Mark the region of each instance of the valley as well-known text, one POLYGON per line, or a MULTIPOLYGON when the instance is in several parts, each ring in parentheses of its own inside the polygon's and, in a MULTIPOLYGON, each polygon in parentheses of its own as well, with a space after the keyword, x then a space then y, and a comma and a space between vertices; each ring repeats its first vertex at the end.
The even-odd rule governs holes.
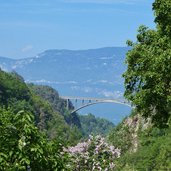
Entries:
MULTIPOLYGON (((0 67, 7 71, 15 71, 21 75, 25 79, 26 83, 33 83, 39 85, 47 85, 51 86, 57 90, 61 96, 75 96, 86 97, 103 98, 123 100, 124 85, 122 75, 126 68, 124 64, 125 57, 127 52, 130 48, 126 47, 107 47, 103 48, 86 50, 48 50, 39 54, 34 57, 23 59, 14 60, 14 59, 0 57, 0 67)), ((92 113, 99 117, 108 119, 109 120, 116 124, 120 122, 124 117, 130 113, 131 108, 125 106, 114 104, 96 104, 98 105, 91 106, 80 111, 80 114, 92 113)), ((74 100, 72 104, 75 104, 74 100)))
POLYGON ((59 0, 51 1, 43 0, 39 1, 7 0, 0 3, 0 81, 0 171, 171 171, 171 0, 59 0))

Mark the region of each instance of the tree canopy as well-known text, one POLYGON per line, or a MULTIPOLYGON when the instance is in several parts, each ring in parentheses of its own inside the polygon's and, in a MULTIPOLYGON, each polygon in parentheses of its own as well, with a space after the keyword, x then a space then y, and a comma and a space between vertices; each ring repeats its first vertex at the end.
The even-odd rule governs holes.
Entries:
POLYGON ((128 100, 132 101, 132 104, 135 105, 139 112, 143 114, 146 117, 150 117, 155 125, 162 126, 166 125, 170 116, 171 102, 171 2, 168 0, 164 1, 160 0, 156 0, 153 4, 153 8, 155 16, 155 21, 157 26, 155 30, 150 29, 145 26, 140 26, 137 36, 137 41, 134 43, 130 41, 127 42, 132 48, 127 54, 126 62, 128 66, 126 71, 123 75, 125 79, 125 96, 128 100))

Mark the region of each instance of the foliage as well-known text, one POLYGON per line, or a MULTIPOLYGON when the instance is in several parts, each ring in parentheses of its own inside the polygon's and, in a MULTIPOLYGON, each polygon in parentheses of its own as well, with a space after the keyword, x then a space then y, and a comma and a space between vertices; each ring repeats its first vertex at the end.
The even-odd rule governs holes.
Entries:
POLYGON ((146 117, 151 117, 154 124, 161 127, 166 126, 170 115, 171 103, 171 50, 170 31, 169 29, 171 26, 170 22, 171 18, 170 12, 171 4, 169 0, 166 1, 156 0, 154 4, 153 3, 153 8, 155 11, 157 27, 157 30, 151 30, 144 26, 141 26, 138 31, 137 42, 135 43, 128 41, 128 45, 132 46, 132 48, 127 54, 126 62, 128 66, 127 71, 123 75, 125 79, 125 97, 133 103, 133 105, 137 107, 138 111, 146 117))
POLYGON ((90 114, 86 115, 81 115, 79 116, 82 128, 84 135, 84 136, 88 137, 90 135, 99 135, 99 134, 103 136, 107 135, 109 132, 114 126, 115 125, 111 122, 105 119, 101 118, 96 118, 93 114, 90 114))
MULTIPOLYGON (((62 140, 71 145, 75 145, 79 140, 82 136, 81 125, 78 115, 76 113, 72 114, 66 109, 66 100, 59 98, 58 92, 52 88, 48 86, 38 85, 29 84, 30 91, 32 92, 33 98, 34 106, 36 105, 37 112, 35 113, 39 113, 39 120, 40 120, 38 124, 39 128, 43 128, 46 129, 47 133, 48 136, 53 139, 57 138, 62 140)), ((73 107, 71 103, 70 106, 69 104, 71 110, 73 107)))
POLYGON ((131 142, 132 140, 132 136, 129 134, 131 133, 128 126, 123 126, 123 122, 118 125, 109 133, 108 138, 109 142, 110 142, 116 146, 121 149, 122 153, 126 152, 127 151, 131 148, 132 144, 131 142))
POLYGON ((71 166, 70 164, 71 170, 80 171, 86 171, 90 170, 95 171, 103 170, 105 171, 114 170, 115 168, 115 164, 113 163, 115 159, 120 157, 120 151, 119 149, 109 145, 109 144, 105 142, 104 138, 103 138, 100 136, 94 136, 96 137, 90 136, 89 140, 86 142, 78 143, 76 146, 65 149, 66 152, 68 152, 71 159, 71 164, 72 162, 71 166))
POLYGON ((130 41, 127 42, 132 48, 127 54, 126 62, 128 66, 127 71, 123 75, 125 79, 125 97, 132 102, 132 103, 136 108, 138 113, 148 118, 152 121, 152 124, 144 130, 142 128, 137 132, 138 146, 137 150, 133 153, 126 151, 118 161, 116 164, 118 170, 148 170, 152 171, 163 170, 171 170, 171 125, 170 121, 171 117, 171 0, 156 0, 153 4, 153 8, 155 16, 156 30, 152 30, 144 26, 141 26, 138 31, 137 40, 136 44, 130 41))
POLYGON ((150 127, 150 122, 142 117, 135 112, 138 112, 134 109, 129 116, 124 118, 121 123, 120 123, 112 130, 110 132, 108 136, 108 141, 114 145, 121 149, 123 155, 124 154, 128 152, 131 153, 136 151, 139 143, 139 133, 144 130, 148 127, 150 127))
MULTIPOLYGON (((58 138, 61 137, 59 138, 65 139, 65 141, 73 145, 77 143, 79 138, 80 139, 82 136, 86 137, 90 134, 98 135, 96 134, 106 135, 107 133, 114 125, 110 122, 104 119, 96 118, 91 114, 90 114, 86 116, 80 116, 76 113, 70 113, 70 110, 73 110, 73 106, 70 102, 69 105, 69 110, 66 109, 66 100, 60 98, 58 92, 52 88, 48 86, 38 85, 29 84, 29 89, 30 87, 31 92, 40 98, 49 103, 49 104, 53 110, 54 111, 46 112, 43 113, 54 113, 52 118, 48 123, 49 123, 48 131, 48 135, 51 137, 55 137, 57 131, 58 138), (58 113, 63 116, 63 118, 58 116, 55 113, 58 113), (60 124, 60 119, 62 123, 64 124, 60 124), (61 132, 58 131, 61 130, 61 132)), ((34 102, 35 104, 39 104, 38 102, 34 102)), ((38 112, 42 114, 42 110, 38 112)), ((38 109, 40 108, 39 106, 38 109)))
MULTIPOLYGON (((41 85, 28 84, 29 88, 34 92, 34 94, 39 96, 43 99, 49 102, 51 105, 54 111, 56 111, 62 114, 64 114, 66 111, 67 101, 59 97, 59 95, 57 91, 51 87, 47 86, 41 85)), ((69 109, 72 110, 73 108, 73 107, 72 103, 69 103, 69 109)))
POLYGON ((77 113, 76 112, 72 113, 70 112, 72 111, 66 111, 64 115, 64 118, 67 123, 72 126, 75 126, 81 129, 81 126, 80 119, 77 113))
POLYGON ((4 171, 9 170, 27 170, 29 169, 42 171, 47 170, 65 170, 64 162, 65 160, 65 155, 61 154, 62 148, 60 144, 56 142, 48 141, 44 135, 35 127, 33 123, 34 119, 32 114, 22 111, 21 111, 16 114, 13 113, 10 109, 6 110, 1 108, 0 111, 0 148, 1 146, 0 153, 0 170, 4 171))
POLYGON ((171 169, 171 143, 170 138, 171 140, 171 132, 170 134, 171 129, 162 130, 157 128, 152 128, 145 131, 139 135, 139 138, 140 142, 138 150, 134 153, 128 153, 128 152, 123 155, 122 156, 116 164, 118 170, 128 170, 128 168, 131 170, 147 170, 154 171, 163 170, 167 170, 171 169))
POLYGON ((121 149, 121 157, 115 162, 116 166, 116 170, 121 171, 130 171, 134 170, 141 171, 147 170, 154 171, 171 169, 171 143, 170 138, 171 140, 171 123, 169 123, 168 128, 161 128, 155 127, 151 124, 150 120, 146 120, 135 112, 133 114, 124 120, 117 126, 111 132, 109 136, 109 141, 116 146, 121 149))
POLYGON ((14 74, 10 74, 5 72, 1 70, 0 71, 0 104, 3 105, 7 106, 11 103, 16 102, 18 100, 24 100, 29 101, 30 99, 30 92, 28 88, 24 82, 18 77, 17 78, 14 74))
POLYGON ((47 86, 43 86, 29 85, 29 87, 24 83, 24 79, 19 75, 15 72, 9 73, 3 72, 5 71, 0 71, 0 107, 3 106, 7 109, 10 107, 10 109, 13 113, 17 113, 23 110, 34 115, 34 121, 36 125, 41 131, 45 132, 49 139, 57 139, 62 140, 71 145, 77 144, 79 140, 82 136, 82 130, 77 125, 81 126, 78 117, 75 114, 75 118, 70 116, 69 120, 71 124, 68 124, 65 119, 65 114, 59 112, 63 111, 68 112, 65 107, 65 102, 63 99, 59 99, 58 93, 53 89, 47 86))
POLYGON ((48 125, 47 134, 50 139, 58 139, 64 142, 65 142, 66 145, 74 145, 78 143, 78 142, 82 137, 82 133, 79 128, 75 126, 71 126, 66 123, 63 117, 64 116, 59 115, 54 113, 55 115, 54 115, 52 120, 48 122, 48 125), (56 114, 57 116, 55 116, 56 114))
POLYGON ((155 12, 155 17, 156 15, 155 21, 157 25, 158 30, 159 30, 162 35, 167 35, 170 39, 171 37, 171 12, 170 14, 171 10, 171 1, 169 0, 164 0, 166 1, 160 0, 155 0, 155 2, 153 4, 153 9, 155 12))
POLYGON ((51 110, 51 114, 53 112, 60 113, 58 114, 63 115, 65 120, 69 125, 73 125, 78 127, 79 129, 81 126, 80 121, 78 115, 76 113, 70 114, 70 110, 74 110, 72 109, 74 108, 71 102, 69 100, 69 109, 66 108, 67 104, 67 101, 64 99, 60 98, 58 92, 54 89, 52 87, 41 85, 36 85, 30 84, 28 85, 33 94, 34 94, 40 98, 42 101, 42 99, 51 106, 52 112, 51 110))
MULTIPOLYGON (((86 128, 89 123, 84 118, 82 124, 80 121, 80 116, 76 113, 70 113, 70 110, 73 110, 73 106, 71 102, 69 102, 69 110, 66 109, 67 104, 66 100, 60 98, 58 92, 52 88, 48 86, 28 84, 29 85, 25 84, 24 79, 19 75, 15 71, 11 73, 7 73, 3 71, 0 71, 0 106, 5 105, 6 109, 10 107, 14 114, 22 110, 29 112, 34 114, 35 122, 36 126, 42 131, 45 132, 50 139, 54 139, 57 138, 62 140, 71 145, 75 145, 83 136, 87 137, 89 133, 85 133, 88 131, 86 128), (82 134, 84 129, 84 135, 82 134)), ((96 121, 92 118, 98 126, 96 128, 95 123, 91 122, 91 126, 94 131, 95 134, 100 133, 104 133, 110 127, 111 123, 107 122, 104 120, 97 119, 96 121)))

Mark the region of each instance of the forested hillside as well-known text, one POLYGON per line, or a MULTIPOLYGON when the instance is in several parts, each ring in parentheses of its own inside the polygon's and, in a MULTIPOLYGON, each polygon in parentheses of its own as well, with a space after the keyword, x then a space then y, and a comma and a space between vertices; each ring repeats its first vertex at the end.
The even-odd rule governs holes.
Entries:
POLYGON ((99 134, 103 136, 107 136, 110 131, 114 128, 114 124, 111 122, 105 119, 101 118, 97 118, 93 115, 91 114, 87 114, 89 115, 81 115, 79 116, 83 132, 84 136, 87 137, 90 135, 99 135, 99 134))
POLYGON ((21 76, 16 73, 8 73, 1 71, 0 74, 1 81, 0 79, 1 92, 0 101, 2 107, 3 105, 6 109, 10 108, 16 113, 22 110, 29 112, 33 114, 35 118, 35 123, 38 128, 42 131, 46 132, 51 139, 56 137, 61 138, 65 141, 69 141, 71 143, 77 142, 80 138, 82 134, 79 129, 80 125, 79 119, 77 115, 73 118, 76 120, 72 120, 73 117, 68 114, 70 113, 66 109, 66 104, 65 100, 60 99, 56 91, 49 87, 43 86, 37 86, 31 85, 27 86, 21 76), (65 115, 69 115, 67 119, 66 120, 65 115), (54 102, 51 100, 54 99, 54 102))
MULTIPOLYGON (((3 71, 0 71, 0 133, 0 147, 1 145, 0 153, 0 170, 4 171, 9 170, 29 170, 30 168, 33 170, 61 170, 64 168, 63 161, 64 157, 60 156, 60 151, 62 151, 62 148, 59 142, 61 136, 64 140, 68 140, 64 134, 64 130, 67 135, 70 136, 70 128, 65 122, 64 118, 58 113, 53 112, 50 104, 40 98, 32 93, 32 92, 24 82, 21 76, 15 73, 7 73, 3 71), (50 135, 49 131, 51 126, 50 124, 52 119, 55 119, 57 124, 58 129, 55 130, 54 133, 59 135, 58 140, 47 140, 47 134, 50 135)), ((73 139, 68 139, 71 143, 73 140, 78 141, 78 135, 74 135, 73 139)))
POLYGON ((90 120, 85 116, 80 116, 76 113, 70 114, 70 110, 74 108, 71 102, 69 104, 69 111, 66 107, 66 100, 60 98, 57 91, 48 86, 39 86, 25 83, 23 78, 15 72, 7 73, 1 70, 0 73, 0 129, 1 133, 0 138, 0 143, 1 147, 0 154, 1 158, 0 163, 0 170, 8 170, 12 169, 17 170, 25 170, 31 168, 34 170, 61 170, 62 168, 69 169, 64 166, 64 162, 70 162, 70 158, 66 158, 65 154, 62 158, 63 146, 75 145, 82 139, 87 139, 90 134, 105 134, 114 124, 107 125, 108 121, 96 118, 92 114, 91 116, 94 129, 88 130, 90 120), (102 128, 98 125, 104 125, 102 128))
POLYGON ((171 123, 169 122, 167 128, 161 128, 155 127, 150 119, 147 120, 139 114, 138 115, 137 111, 127 118, 124 119, 122 123, 121 123, 110 133, 109 137, 109 141, 114 143, 113 144, 121 149, 122 153, 121 158, 117 162, 117 170, 125 171, 130 170, 148 170, 152 171, 163 170, 171 169, 171 123))
MULTIPOLYGON (((66 108, 67 104, 66 100, 60 98, 58 92, 54 89, 48 86, 36 85, 32 84, 28 84, 29 88, 37 95, 39 96, 43 99, 49 102, 52 107, 53 111, 56 112, 60 113, 63 117, 66 123, 71 127, 76 129, 78 128, 81 133, 82 138, 86 138, 90 135, 97 135, 99 134, 105 136, 114 126, 114 124, 105 119, 100 118, 96 118, 93 114, 83 115, 79 115, 76 113, 74 113, 70 114, 70 111, 72 111, 74 108, 71 102, 69 100, 69 110, 67 109, 66 108)), ((56 123, 52 121, 54 126, 56 123)))

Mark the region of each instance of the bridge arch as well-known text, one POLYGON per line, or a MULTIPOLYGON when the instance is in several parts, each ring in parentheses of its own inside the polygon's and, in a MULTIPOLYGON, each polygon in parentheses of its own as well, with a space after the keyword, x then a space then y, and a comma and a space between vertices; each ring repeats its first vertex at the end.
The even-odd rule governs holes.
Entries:
POLYGON ((106 100, 104 101, 97 101, 85 104, 81 106, 76 109, 74 109, 71 113, 71 114, 76 112, 82 109, 83 108, 93 105, 101 103, 112 103, 124 105, 129 107, 133 107, 129 104, 124 102, 113 101, 111 100, 106 100))
POLYGON ((91 105, 94 105, 100 103, 112 103, 124 105, 129 107, 131 108, 134 106, 130 106, 132 105, 126 101, 117 99, 112 99, 100 98, 84 97, 79 97, 65 96, 61 96, 61 98, 66 100, 67 102, 66 107, 67 105, 67 109, 69 109, 69 100, 73 100, 77 101, 78 100, 82 101, 82 105, 79 107, 75 109, 70 113, 72 113, 76 112, 82 109, 83 108, 87 107, 91 105), (86 101, 88 102, 84 104, 85 101, 86 101))

